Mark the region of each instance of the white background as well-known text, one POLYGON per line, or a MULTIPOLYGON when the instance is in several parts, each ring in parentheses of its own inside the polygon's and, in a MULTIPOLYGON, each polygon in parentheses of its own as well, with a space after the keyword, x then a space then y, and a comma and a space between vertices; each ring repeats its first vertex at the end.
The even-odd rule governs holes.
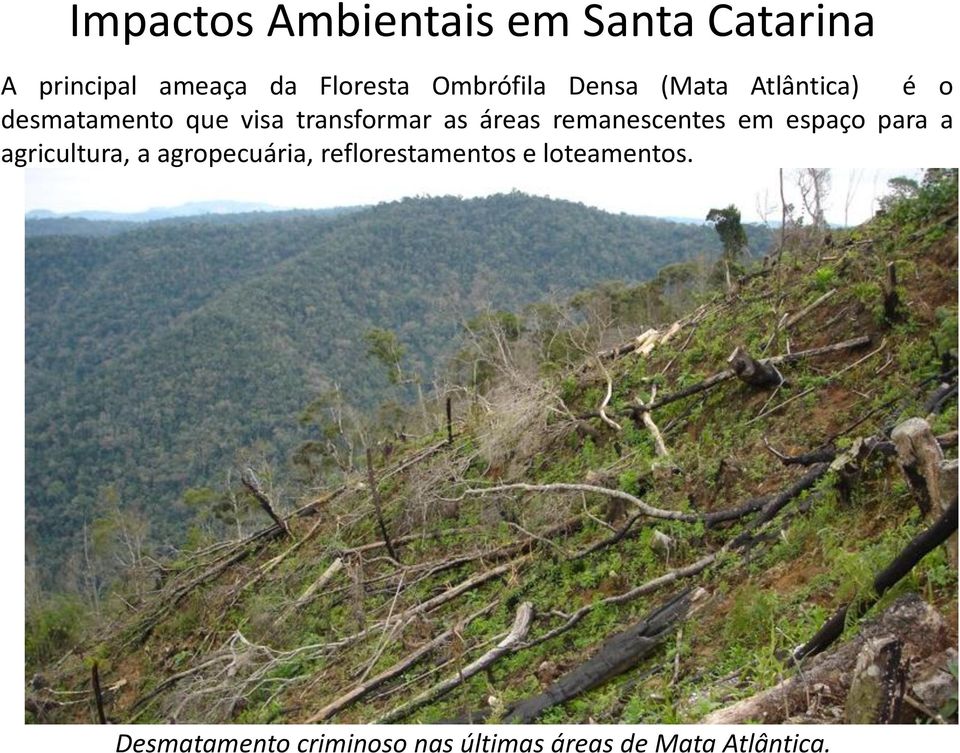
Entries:
MULTIPOLYGON (((5 3, 0 11, 0 80, 13 75, 19 95, 0 97, 0 112, 93 110, 239 113, 252 111, 346 111, 359 105, 386 112, 392 105, 350 99, 321 103, 315 89, 320 74, 379 79, 392 75, 410 80, 414 94, 393 108, 399 111, 466 112, 478 116, 487 105, 500 112, 691 112, 726 113, 730 126, 739 112, 861 112, 869 116, 866 130, 846 135, 754 134, 729 127, 722 132, 616 135, 615 143, 683 145, 695 156, 692 166, 349 167, 282 170, 60 171, 31 179, 31 206, 60 203, 66 209, 139 209, 197 198, 235 198, 283 205, 326 206, 363 203, 420 194, 481 194, 512 189, 576 200, 610 209, 649 214, 690 214, 670 207, 725 205, 735 199, 751 215, 753 193, 773 184, 778 165, 831 165, 837 174, 863 167, 868 185, 879 168, 959 164, 956 134, 939 129, 940 114, 957 115, 957 96, 937 93, 941 80, 958 83, 957 4, 932 1, 825 0, 826 10, 871 11, 876 25, 873 39, 721 39, 709 35, 705 18, 712 3, 693 0, 665 5, 695 14, 694 38, 588 38, 581 36, 583 2, 474 1, 474 11, 492 10, 497 32, 487 39, 289 39, 264 37, 275 3, 220 1, 203 5, 208 10, 253 11, 255 32, 249 39, 140 39, 125 47, 121 40, 70 38, 70 2, 35 0, 30 3, 5 3), (430 96, 428 83, 436 76, 497 78, 525 72, 548 81, 549 98, 496 97, 473 102, 430 96), (766 99, 746 96, 755 75, 859 77, 860 98, 766 99), (37 81, 46 78, 124 78, 136 72, 141 89, 137 100, 37 102, 37 81), (153 94, 160 79, 246 79, 249 95, 228 103, 216 98, 176 101, 153 94), (506 33, 506 17, 512 9, 566 10, 572 22, 569 38, 516 40, 506 33), (629 101, 567 96, 565 83, 569 75, 639 81, 644 94, 629 101), (664 74, 728 80, 730 95, 662 102, 658 80, 664 74), (927 114, 928 130, 878 135, 872 121, 877 112, 927 114), (300 84, 296 100, 268 101, 265 88, 279 74, 300 84), (901 87, 912 74, 917 94, 907 99, 901 87)), ((0 275, 2 315, 2 476, 7 505, 3 520, 3 584, 7 618, 1 622, 4 673, 1 710, 9 724, 8 745, 42 750, 114 750, 115 737, 106 731, 22 728, 23 478, 23 171, 4 167, 0 169, 0 275)), ((955 728, 825 730, 831 750, 940 748, 957 737, 955 728)), ((590 137, 542 132, 494 137, 520 145, 551 141, 602 146, 610 135, 590 137)), ((83 10, 193 10, 198 2, 95 2, 80 4, 83 10)), ((474 128, 465 136, 432 129, 429 142, 477 145, 484 136, 474 128)), ((14 134, 0 130, 0 146, 62 141, 37 132, 14 134)), ((238 132, 203 136, 208 144, 267 142, 271 139, 238 132)), ((133 146, 143 135, 105 134, 84 142, 133 146)), ((421 0, 373 1, 374 9, 423 9, 421 0)), ((653 3, 621 0, 603 5, 608 10, 652 10, 653 3)), ((326 10, 326 0, 287 3, 288 10, 326 10)), ((770 2, 778 9, 817 9, 813 1, 770 2)), ((303 140, 296 134, 275 134, 277 144, 303 140)), ((729 1, 739 10, 757 9, 760 3, 729 1)), ((434 6, 463 9, 465 3, 435 2, 434 6)))

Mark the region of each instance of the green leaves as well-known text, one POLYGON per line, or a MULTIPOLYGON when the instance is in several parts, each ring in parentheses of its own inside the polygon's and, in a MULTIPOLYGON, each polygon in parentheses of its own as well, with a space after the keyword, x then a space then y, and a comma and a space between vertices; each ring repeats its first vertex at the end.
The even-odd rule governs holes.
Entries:
POLYGON ((402 361, 407 349, 400 343, 395 332, 386 329, 374 327, 366 331, 362 337, 367 346, 367 355, 376 359, 387 369, 388 380, 395 385, 404 382, 404 374, 402 366, 402 361))
POLYGON ((714 224, 714 228, 720 237, 723 244, 725 258, 731 261, 736 259, 747 244, 747 235, 741 223, 741 214, 734 204, 722 209, 712 208, 706 216, 706 221, 714 224))

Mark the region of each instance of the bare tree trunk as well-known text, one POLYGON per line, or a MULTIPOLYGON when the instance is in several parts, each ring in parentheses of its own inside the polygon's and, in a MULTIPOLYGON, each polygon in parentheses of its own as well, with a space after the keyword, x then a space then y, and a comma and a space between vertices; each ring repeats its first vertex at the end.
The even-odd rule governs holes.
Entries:
POLYGON ((242 473, 241 480, 244 485, 256 499, 264 511, 283 532, 289 537, 290 531, 287 525, 280 516, 276 513, 270 500, 263 488, 258 478, 252 469, 248 467, 242 473))
POLYGON ((447 439, 447 444, 452 446, 453 442, 452 417, 452 397, 448 395, 446 399, 446 417, 447 439))
POLYGON ((95 613, 98 619, 101 617, 101 607, 100 603, 98 577, 90 552, 90 544, 87 524, 85 520, 82 529, 83 552, 85 569, 84 580, 86 581, 91 594, 91 598, 95 613))
POLYGON ((955 500, 943 513, 932 526, 923 531, 911 540, 896 558, 882 571, 875 576, 871 595, 841 607, 810 640, 794 652, 793 658, 798 661, 808 656, 820 653, 840 637, 848 620, 851 608, 855 617, 860 617, 879 600, 881 596, 898 582, 927 554, 945 541, 957 531, 958 506, 955 500))
POLYGON ((921 418, 911 418, 897 425, 890 435, 896 449, 900 466, 915 497, 919 508, 924 517, 935 516, 943 511, 940 496, 940 468, 944 456, 937 439, 933 434, 927 421, 921 418))
POLYGON ((91 678, 99 724, 107 724, 107 721, 104 708, 103 699, 99 678, 98 662, 94 661, 91 668, 91 678))
POLYGON ((412 713, 446 694, 495 662, 504 655, 510 653, 513 647, 522 641, 528 632, 533 613, 532 603, 524 602, 518 608, 513 625, 508 635, 493 648, 452 676, 428 689, 411 700, 394 709, 375 721, 380 724, 395 722, 408 716, 412 713))
POLYGON ((897 278, 895 261, 892 261, 887 264, 886 271, 887 275, 884 287, 884 297, 883 301, 884 309, 884 317, 886 321, 892 323, 897 321, 902 318, 902 308, 900 299, 897 289, 897 278))
POLYGON ((857 659, 845 705, 845 717, 847 722, 853 724, 895 724, 899 719, 905 692, 906 672, 903 663, 903 642, 898 636, 886 636, 867 642, 857 659))
POLYGON ((785 246, 787 219, 787 206, 785 194, 783 168, 779 168, 779 183, 781 203, 781 219, 780 242, 777 254, 777 293, 776 297, 779 302, 782 281, 782 257, 785 246))
POLYGON ((399 557, 395 549, 388 533, 383 514, 381 500, 373 468, 372 450, 368 446, 366 454, 368 482, 378 524, 386 547, 390 556, 395 562, 400 563, 399 557))

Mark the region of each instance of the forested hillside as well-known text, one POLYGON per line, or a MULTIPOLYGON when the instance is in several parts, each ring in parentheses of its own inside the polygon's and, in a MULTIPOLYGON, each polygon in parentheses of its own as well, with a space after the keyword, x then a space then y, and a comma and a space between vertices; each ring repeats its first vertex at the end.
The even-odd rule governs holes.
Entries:
MULTIPOLYGON (((957 723, 957 170, 929 170, 922 184, 905 181, 870 222, 848 230, 791 221, 765 259, 743 259, 744 236, 736 208, 710 210, 724 254, 709 265, 668 264, 646 283, 593 285, 559 308, 546 303, 472 317, 453 358, 464 379, 443 390, 451 405, 431 403, 417 432, 374 443, 353 421, 330 422, 315 443, 361 447, 356 466, 291 498, 251 466, 240 481, 254 500, 243 525, 193 540, 166 556, 138 542, 128 519, 92 534, 110 540, 125 576, 104 587, 91 559, 79 594, 27 608, 26 712, 28 721, 150 723, 276 722, 823 723, 957 723)), ((231 327, 220 306, 249 304, 254 337, 304 278, 327 291, 305 252, 216 297, 217 320, 201 305, 170 328, 204 340, 231 327), (262 286, 288 266, 283 288, 262 286)), ((500 256, 531 287, 543 287, 542 270, 566 255, 552 238, 500 256)), ((244 350, 245 329, 237 324, 232 344, 252 372, 305 343, 277 328, 244 350)), ((626 217, 592 228, 592 260, 605 269, 629 247, 626 217)), ((585 209, 502 196, 477 205, 543 207, 522 217, 532 237, 561 230, 540 218, 554 210, 601 218, 585 209)), ((409 259, 404 232, 391 234, 389 268, 401 284, 429 287, 436 278, 409 259)), ((388 333, 364 339, 399 383, 416 367, 388 333)), ((519 244, 521 222, 503 207, 475 227, 500 228, 503 246, 519 244)), ((467 207, 441 199, 448 208, 416 231, 440 244, 443 217, 467 207)), ((169 373, 156 354, 137 378, 156 385, 169 373)), ((429 311, 398 294, 397 309, 431 323, 429 311)), ((374 296, 361 260, 348 267, 358 288, 374 296)), ((377 324, 338 300, 346 323, 377 324)), ((793 744, 795 732, 765 732, 771 746, 793 744)), ((346 359, 344 369, 363 367, 362 346, 346 359)), ((381 208, 397 220, 414 202, 381 208)), ((386 313, 390 304, 372 299, 369 310, 386 313)), ((481 261, 464 257, 463 268, 472 272, 481 261)), ((143 353, 163 344, 148 337, 143 353)))
MULTIPOLYGON (((337 214, 275 213, 168 220, 119 228, 118 224, 57 219, 28 222, 26 255, 27 529, 31 560, 44 575, 58 571, 67 556, 78 557, 89 527, 118 508, 136 517, 138 528, 150 527, 149 539, 180 544, 191 512, 180 501, 188 487, 220 487, 240 450, 280 469, 304 435, 295 418, 305 405, 336 383, 348 403, 370 409, 389 399, 410 400, 413 386, 391 386, 382 365, 368 356, 363 334, 374 327, 395 332, 407 353, 406 368, 428 386, 435 379, 438 356, 449 355, 462 323, 484 308, 510 309, 557 294, 561 296, 606 279, 642 281, 667 263, 715 255, 720 246, 711 228, 605 213, 575 204, 514 194, 467 201, 454 198, 415 199, 337 214)), ((755 231, 754 251, 763 252, 769 235, 755 231)))

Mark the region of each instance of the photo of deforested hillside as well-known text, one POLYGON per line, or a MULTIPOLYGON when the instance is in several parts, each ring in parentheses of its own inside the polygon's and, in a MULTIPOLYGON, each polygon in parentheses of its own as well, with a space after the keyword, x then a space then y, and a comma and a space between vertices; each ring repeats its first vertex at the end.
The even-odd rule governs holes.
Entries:
POLYGON ((377 204, 279 210, 264 203, 189 203, 176 211, 31 212, 25 220, 26 338, 26 719, 36 723, 957 723, 957 169, 920 169, 875 186, 863 222, 849 221, 855 176, 824 168, 775 169, 762 199, 690 206, 679 197, 669 220, 514 192, 474 198, 417 196, 377 204))

